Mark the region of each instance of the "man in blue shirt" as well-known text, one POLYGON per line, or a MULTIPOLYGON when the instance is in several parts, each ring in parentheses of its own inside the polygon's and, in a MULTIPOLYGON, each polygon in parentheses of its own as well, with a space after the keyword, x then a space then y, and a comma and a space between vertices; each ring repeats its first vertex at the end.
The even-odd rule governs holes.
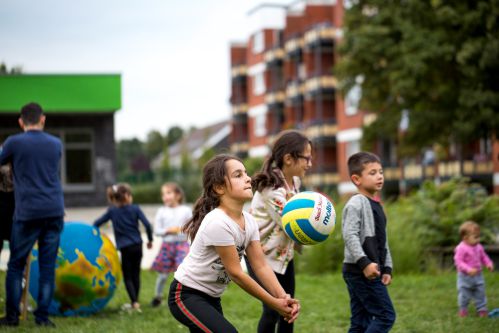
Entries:
POLYGON ((62 144, 59 139, 44 132, 45 118, 41 106, 35 103, 29 103, 22 108, 19 123, 24 132, 7 138, 0 153, 0 165, 11 163, 13 171, 15 199, 16 204, 10 244, 10 255, 6 280, 6 316, 0 319, 0 326, 19 326, 19 320, 23 273, 27 257, 38 240, 39 285, 35 315, 35 323, 40 326, 55 326, 48 318, 48 309, 54 292, 55 266, 60 237, 63 228, 64 202, 59 170, 62 152, 62 144))

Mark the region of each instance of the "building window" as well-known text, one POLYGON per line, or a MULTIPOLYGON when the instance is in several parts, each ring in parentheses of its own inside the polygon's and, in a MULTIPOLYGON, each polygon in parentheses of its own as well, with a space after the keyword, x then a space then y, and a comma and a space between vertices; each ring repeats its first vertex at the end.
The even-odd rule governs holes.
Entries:
POLYGON ((264 93, 266 89, 264 77, 264 72, 263 71, 256 73, 253 77, 253 92, 255 96, 256 96, 260 95, 264 93))
POLYGON ((52 130, 50 133, 60 138, 63 144, 63 151, 61 163, 61 180, 65 191, 78 190, 92 190, 94 186, 94 139, 91 130, 52 130))
POLYGON ((266 125, 266 113, 264 113, 255 116, 254 121, 255 126, 254 127, 254 135, 257 137, 261 137, 266 135, 267 134, 266 125))
POLYGON ((264 35, 263 31, 262 31, 255 33, 255 34, 253 38, 253 53, 256 54, 261 53, 264 49, 264 35))
POLYGON ((353 140, 355 141, 350 141, 346 142, 346 159, 347 161, 349 157, 358 152, 360 152, 360 141, 358 140, 353 140))
MULTIPOLYGON (((61 173, 61 181, 65 191, 79 190, 93 190, 94 186, 94 139, 91 130, 61 130, 54 129, 46 131, 62 140, 63 148, 60 171, 61 173)), ((7 132, 5 133, 0 133, 0 146, 8 136, 18 133, 19 132, 7 132)))

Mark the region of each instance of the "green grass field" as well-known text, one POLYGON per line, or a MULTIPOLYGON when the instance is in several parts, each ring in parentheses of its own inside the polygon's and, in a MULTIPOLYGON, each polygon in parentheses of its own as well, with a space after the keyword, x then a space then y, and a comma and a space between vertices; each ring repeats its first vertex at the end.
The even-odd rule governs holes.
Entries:
MULTIPOLYGON (((479 318, 473 315, 467 318, 457 318, 455 273, 449 272, 436 275, 423 275, 395 276, 393 283, 389 290, 397 312, 397 319, 392 332, 408 333, 415 332, 447 333, 498 332, 499 319, 479 318)), ((91 317, 79 318, 53 317, 58 332, 86 333, 95 332, 189 332, 175 321, 166 306, 151 308, 149 304, 152 297, 156 275, 152 272, 142 271, 142 289, 141 293, 142 313, 127 313, 120 310, 122 304, 126 303, 128 299, 123 284, 119 285, 118 292, 103 311, 91 317)), ((340 273, 319 276, 309 276, 302 274, 297 275, 297 295, 302 305, 302 312, 295 325, 295 333, 324 333, 347 332, 349 320, 349 298, 340 273)), ((260 303, 245 293, 232 282, 223 297, 224 314, 242 333, 255 332, 260 312, 260 303)), ((499 307, 499 274, 486 272, 488 304, 490 309, 499 307)), ((19 332, 31 332, 35 327, 32 313, 27 322, 22 322, 20 328, 9 330, 19 332)), ((0 296, 2 304, 6 303, 4 287, 5 272, 0 272, 0 296)))

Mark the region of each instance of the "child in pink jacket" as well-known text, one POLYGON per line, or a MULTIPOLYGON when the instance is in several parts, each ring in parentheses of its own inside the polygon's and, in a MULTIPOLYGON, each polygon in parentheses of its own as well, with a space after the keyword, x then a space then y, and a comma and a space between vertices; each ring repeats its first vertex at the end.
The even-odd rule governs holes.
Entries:
POLYGON ((457 271, 457 285, 458 293, 459 317, 466 317, 468 314, 468 305, 471 299, 473 299, 477 312, 480 317, 484 317, 488 316, 485 292, 485 282, 482 273, 482 266, 486 266, 491 272, 494 268, 493 263, 484 251, 483 246, 479 243, 480 239, 480 228, 478 224, 472 221, 467 221, 462 224, 459 229, 460 235, 462 240, 455 249, 454 261, 457 271))

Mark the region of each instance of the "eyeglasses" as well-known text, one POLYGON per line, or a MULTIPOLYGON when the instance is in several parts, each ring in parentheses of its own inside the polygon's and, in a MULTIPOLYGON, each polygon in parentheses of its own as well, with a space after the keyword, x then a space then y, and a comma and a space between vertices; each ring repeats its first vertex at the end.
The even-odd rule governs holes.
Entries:
POLYGON ((306 160, 307 164, 310 163, 312 163, 312 156, 297 155, 298 158, 301 158, 306 160))

